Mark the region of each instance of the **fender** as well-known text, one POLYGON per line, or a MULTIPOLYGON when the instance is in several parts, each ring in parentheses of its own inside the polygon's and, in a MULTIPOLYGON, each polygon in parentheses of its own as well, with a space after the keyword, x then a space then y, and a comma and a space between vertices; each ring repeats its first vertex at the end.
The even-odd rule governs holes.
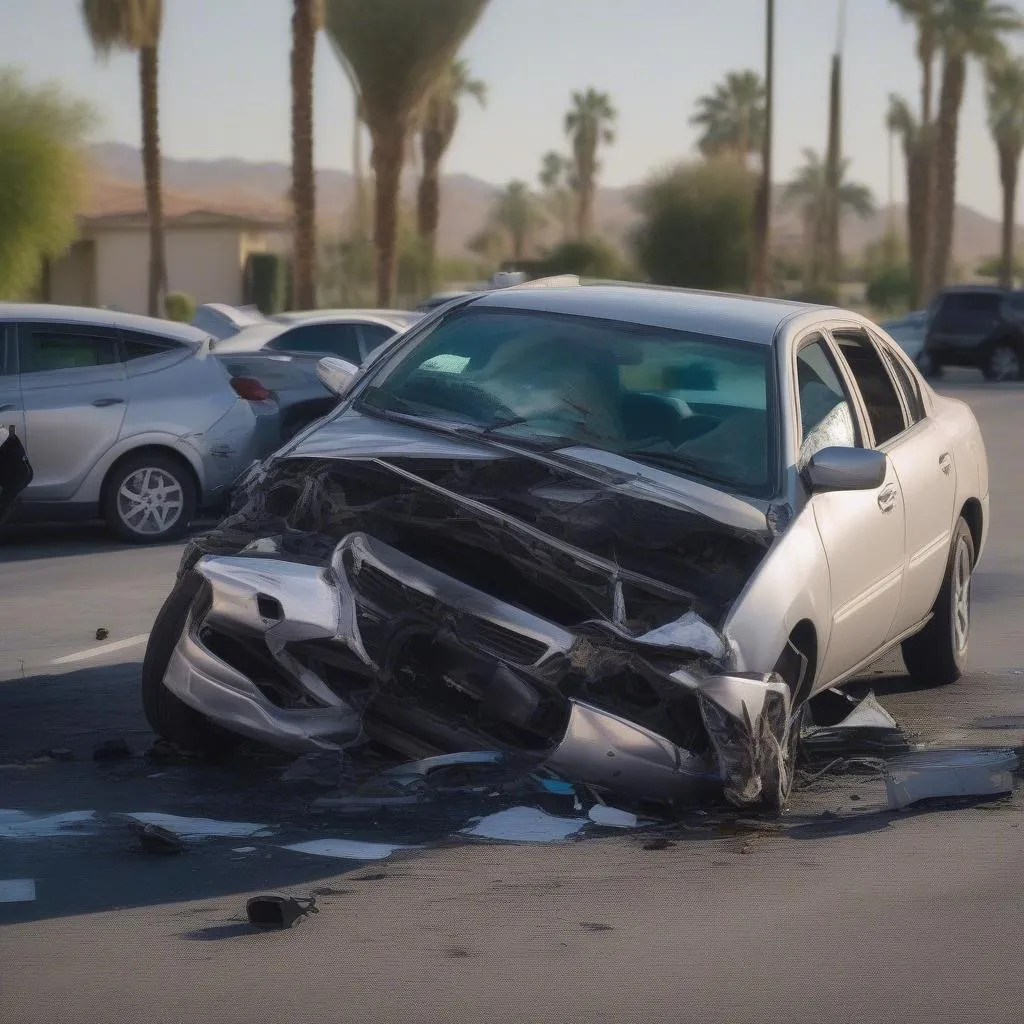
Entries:
POLYGON ((205 473, 200 452, 186 437, 159 431, 150 431, 119 439, 90 470, 70 501, 77 503, 96 503, 100 501, 103 482, 112 465, 125 455, 139 448, 157 446, 172 450, 184 458, 193 469, 199 484, 200 495, 205 493, 206 486, 205 473))
MULTIPOLYGON (((775 543, 731 609, 722 629, 734 652, 734 671, 768 672, 773 669, 784 650, 791 632, 800 621, 809 619, 816 631, 819 666, 829 641, 830 623, 830 579, 824 550, 813 513, 812 499, 803 508, 784 533, 775 543)), ((816 665, 815 688, 818 682, 816 665)))

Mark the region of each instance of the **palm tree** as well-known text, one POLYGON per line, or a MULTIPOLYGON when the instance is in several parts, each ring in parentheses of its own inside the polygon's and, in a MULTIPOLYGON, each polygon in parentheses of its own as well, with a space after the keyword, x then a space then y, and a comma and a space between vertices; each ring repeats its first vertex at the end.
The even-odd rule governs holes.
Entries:
POLYGON ((690 123, 703 129, 697 145, 704 156, 732 155, 745 161, 751 153, 760 154, 763 148, 766 96, 765 82, 754 70, 727 73, 725 80, 710 93, 699 98, 696 111, 690 123))
POLYGON ((519 180, 512 180, 496 200, 492 221, 506 232, 511 242, 512 258, 517 261, 523 259, 533 231, 544 219, 527 184, 519 180))
POLYGON ((919 289, 913 273, 921 266, 921 249, 922 241, 920 208, 924 198, 923 178, 925 153, 920 144, 920 126, 908 102, 900 95, 890 94, 885 126, 891 137, 899 139, 904 157, 906 192, 906 234, 912 281, 912 301, 916 308, 919 289))
POLYGON ((488 0, 418 0, 414 5, 405 0, 325 0, 325 26, 345 61, 358 88, 363 111, 372 140, 372 164, 375 176, 374 239, 377 255, 377 299, 379 306, 390 306, 395 289, 397 269, 396 249, 400 187, 412 117, 438 80, 485 9, 488 0))
POLYGON ((1013 288, 1015 265, 1016 196, 1021 155, 1024 150, 1024 59, 1016 58, 991 62, 987 69, 987 101, 989 126, 998 152, 1000 178, 1003 194, 1002 237, 1000 283, 1005 288, 1013 288))
POLYGON ((949 271, 955 204, 958 127, 966 75, 967 58, 974 57, 990 60, 998 56, 1003 49, 1002 38, 1004 34, 1024 28, 1024 20, 1011 5, 992 0, 943 0, 938 28, 943 51, 942 73, 935 141, 935 188, 936 202, 935 233, 929 284, 933 290, 945 286, 949 271))
POLYGON ((316 306, 316 245, 315 222, 316 196, 313 131, 313 94, 316 35, 322 26, 323 9, 321 0, 293 0, 292 24, 291 79, 292 113, 292 177, 291 196, 294 222, 293 243, 293 303, 297 309, 310 309, 316 306))
POLYGON ((136 52, 138 56, 142 131, 142 157, 150 241, 148 312, 151 316, 160 316, 163 296, 168 292, 163 222, 159 128, 158 49, 162 26, 162 0, 82 0, 82 14, 94 49, 103 60, 116 51, 136 52))
POLYGON ((936 206, 935 129, 933 118, 934 74, 935 58, 939 43, 939 28, 941 9, 947 0, 893 0, 906 19, 913 22, 917 30, 917 57, 922 71, 920 109, 913 139, 915 171, 912 190, 908 185, 908 242, 911 263, 912 303, 916 308, 933 291, 930 277, 933 261, 936 206))
POLYGON ((464 60, 458 59, 452 62, 430 93, 423 109, 419 129, 422 158, 422 173, 418 191, 417 214, 417 229, 422 243, 427 275, 433 289, 440 207, 440 169, 442 158, 450 145, 457 127, 461 100, 466 97, 474 99, 482 106, 486 103, 486 83, 471 77, 468 66, 464 60))
POLYGON ((810 284, 819 284, 829 256, 827 251, 828 235, 822 227, 833 205, 840 215, 851 214, 864 219, 874 214, 876 209, 872 193, 868 187, 845 180, 849 165, 849 159, 839 160, 834 197, 830 196, 831 186, 828 163, 813 149, 803 149, 805 163, 784 190, 783 200, 786 205, 800 209, 804 224, 806 247, 808 251, 808 279, 810 284))
POLYGON ((573 218, 572 201, 572 193, 574 189, 572 171, 572 160, 557 151, 550 151, 544 154, 538 180, 544 191, 547 204, 555 218, 561 224, 563 241, 567 240, 571 231, 573 218))
POLYGON ((577 183, 578 199, 576 228, 579 236, 586 236, 592 230, 593 210, 597 173, 600 167, 596 155, 601 144, 611 144, 615 137, 613 125, 618 115, 607 94, 589 88, 584 92, 573 92, 571 100, 572 105, 565 117, 564 128, 572 143, 574 164, 573 169, 577 183))
POLYGON ((755 208, 755 230, 753 259, 752 292, 757 295, 767 294, 771 214, 773 126, 774 58, 774 29, 775 17, 774 0, 766 0, 765 76, 762 124, 761 177, 758 187, 755 208))

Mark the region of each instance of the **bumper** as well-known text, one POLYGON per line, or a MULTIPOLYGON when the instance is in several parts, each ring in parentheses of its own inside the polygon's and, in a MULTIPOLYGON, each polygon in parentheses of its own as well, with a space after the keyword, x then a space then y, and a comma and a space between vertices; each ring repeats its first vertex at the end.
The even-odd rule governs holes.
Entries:
MULTIPOLYGON (((604 671, 605 656, 598 641, 481 592, 360 532, 340 541, 327 568, 253 555, 202 558, 195 567, 208 583, 207 597, 193 606, 165 671, 164 684, 185 703, 226 729, 291 752, 333 750, 360 742, 381 707, 380 690, 409 667, 405 645, 412 634, 462 654, 464 661, 440 661, 421 673, 423 692, 465 691, 471 685, 487 719, 528 732, 540 719, 546 723, 543 743, 523 746, 543 765, 568 779, 633 798, 677 802, 699 799, 724 782, 727 796, 739 803, 755 803, 768 791, 787 790, 785 761, 791 718, 788 688, 775 676, 694 674, 698 661, 692 648, 676 654, 677 669, 665 681, 691 701, 694 722, 709 742, 697 754, 652 729, 574 695, 574 673, 604 671), (371 698, 342 694, 319 660, 311 661, 301 653, 310 644, 346 657, 370 681, 371 698), (215 642, 219 631, 241 639, 247 650, 258 651, 268 669, 257 677, 215 642), (268 671, 286 680, 291 706, 283 706, 280 692, 267 692, 268 671)), ((458 745, 462 712, 453 704, 450 752, 471 747, 458 745)), ((444 717, 446 702, 422 706, 422 721, 444 717)), ((509 731, 498 732, 507 747, 509 731)))

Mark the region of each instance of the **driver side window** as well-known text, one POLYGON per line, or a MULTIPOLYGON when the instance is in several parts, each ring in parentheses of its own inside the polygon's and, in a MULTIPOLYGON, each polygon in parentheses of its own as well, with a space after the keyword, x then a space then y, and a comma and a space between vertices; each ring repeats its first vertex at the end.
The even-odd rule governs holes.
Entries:
POLYGON ((796 359, 798 400, 801 426, 801 443, 797 470, 802 470, 817 451, 829 446, 856 447, 860 445, 849 397, 830 353, 822 337, 819 336, 799 349, 796 359))

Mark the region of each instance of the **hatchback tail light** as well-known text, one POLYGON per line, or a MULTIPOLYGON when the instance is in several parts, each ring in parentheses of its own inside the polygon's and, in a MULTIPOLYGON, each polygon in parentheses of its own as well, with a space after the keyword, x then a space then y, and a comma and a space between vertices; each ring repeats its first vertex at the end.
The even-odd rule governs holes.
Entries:
POLYGON ((272 392, 264 386, 261 382, 254 378, 241 376, 231 377, 231 386, 239 397, 249 401, 263 401, 272 397, 272 392))

